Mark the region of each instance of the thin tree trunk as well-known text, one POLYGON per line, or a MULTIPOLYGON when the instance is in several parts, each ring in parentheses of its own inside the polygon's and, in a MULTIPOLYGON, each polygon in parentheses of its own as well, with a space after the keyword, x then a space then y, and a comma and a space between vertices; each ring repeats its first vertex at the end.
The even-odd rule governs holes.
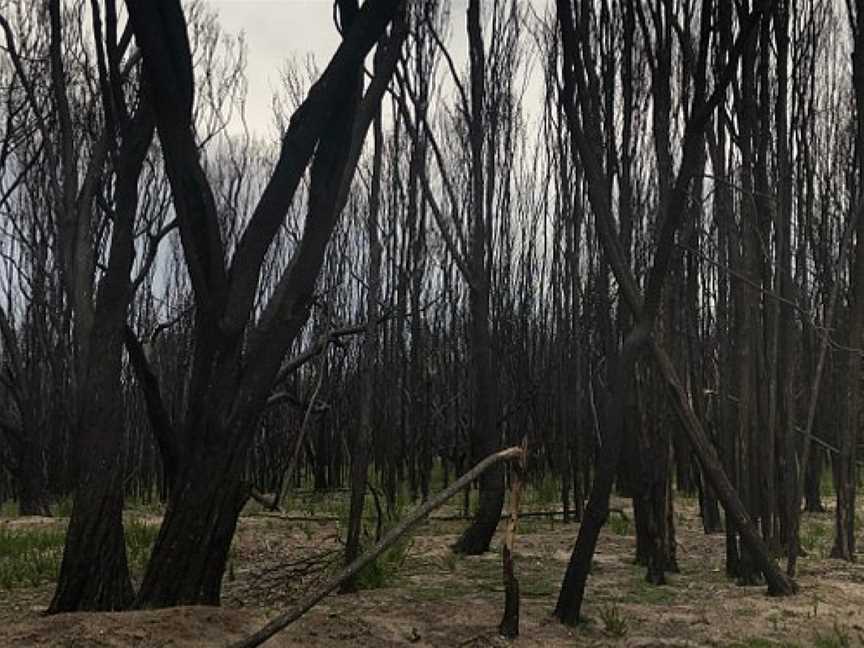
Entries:
MULTIPOLYGON (((491 258, 487 258, 487 217, 484 208, 484 123, 483 116, 485 104, 485 56, 480 24, 480 0, 469 0, 467 18, 471 67, 471 120, 469 126, 471 149, 471 204, 473 223, 471 242, 471 278, 469 283, 471 358, 473 397, 472 443, 475 457, 487 456, 499 446, 499 437, 495 419, 495 410, 497 401, 491 341, 489 278, 491 258)), ((499 465, 484 473, 480 481, 478 509, 473 522, 462 534, 453 547, 456 552, 471 555, 481 554, 487 551, 500 519, 504 501, 504 471, 499 465)))
MULTIPOLYGON (((362 349, 361 379, 362 383, 361 409, 358 434, 353 445, 351 468, 351 494, 347 537, 345 549, 345 564, 351 564, 360 553, 360 538, 369 463, 370 446, 373 436, 373 417, 376 394, 376 372, 378 303, 380 290, 382 248, 378 237, 383 145, 383 136, 380 109, 373 122, 374 148, 367 232, 369 255, 367 274, 366 316, 367 324, 362 349)), ((347 592, 357 588, 353 579, 347 579, 341 589, 347 592)), ((380 57, 384 49, 380 47, 376 54, 376 65, 380 66, 380 57)))

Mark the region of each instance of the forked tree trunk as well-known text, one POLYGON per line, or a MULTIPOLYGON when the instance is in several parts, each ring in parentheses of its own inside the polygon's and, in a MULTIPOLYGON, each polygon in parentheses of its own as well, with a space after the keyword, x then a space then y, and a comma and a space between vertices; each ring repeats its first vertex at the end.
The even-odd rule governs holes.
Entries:
POLYGON ((402 3, 398 0, 368 0, 360 10, 356 0, 337 1, 344 37, 334 57, 290 121, 276 167, 237 245, 230 267, 225 267, 226 250, 218 227, 213 192, 200 163, 191 112, 194 95, 191 47, 181 4, 176 1, 156 4, 127 0, 131 22, 155 88, 155 112, 182 241, 196 301, 195 349, 185 421, 163 445, 176 460, 167 512, 142 583, 137 605, 144 607, 168 606, 180 603, 219 604, 222 578, 238 517, 249 492, 242 473, 255 430, 286 353, 307 321, 326 249, 345 202, 368 125, 380 103, 401 46, 398 40, 389 51, 391 66, 373 79, 361 103, 363 60, 393 20, 402 3), (264 258, 284 219, 311 159, 305 228, 296 250, 257 319, 253 314, 264 258))
MULTIPOLYGON (((121 377, 127 313, 132 294, 130 273, 132 269, 135 219, 138 209, 138 178, 153 137, 155 127, 147 93, 148 84, 141 83, 140 104, 133 118, 121 125, 122 140, 117 157, 114 210, 107 267, 98 284, 93 308, 91 286, 75 285, 66 288, 76 305, 76 352, 80 353, 77 392, 79 418, 76 423, 77 483, 58 581, 49 613, 84 610, 117 610, 127 608, 134 599, 128 567, 122 516, 124 493, 122 467, 125 434, 121 377)), ((83 219, 88 215, 85 209, 78 217, 83 219)))

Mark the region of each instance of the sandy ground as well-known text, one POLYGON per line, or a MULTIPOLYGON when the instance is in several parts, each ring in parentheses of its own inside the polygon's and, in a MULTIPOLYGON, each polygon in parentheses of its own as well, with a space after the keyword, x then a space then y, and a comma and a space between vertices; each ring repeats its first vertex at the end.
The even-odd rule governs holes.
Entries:
MULTIPOLYGON (((401 568, 385 587, 356 594, 330 596, 305 617, 265 645, 273 648, 283 646, 611 646, 627 648, 721 646, 864 646, 864 566, 829 559, 832 513, 805 516, 803 541, 810 554, 800 560, 799 595, 788 598, 768 598, 765 587, 738 587, 723 572, 724 537, 703 535, 692 501, 677 504, 680 573, 671 575, 667 586, 655 587, 644 582, 644 569, 633 564, 634 539, 630 528, 606 528, 602 534, 586 596, 586 622, 575 629, 562 626, 550 616, 578 526, 539 518, 524 520, 517 541, 516 567, 522 591, 521 636, 511 643, 499 637, 496 630, 504 604, 497 536, 491 553, 480 557, 454 557, 448 549, 463 523, 432 521, 418 531, 401 568)), ((225 582, 223 608, 184 608, 130 613, 41 615, 51 596, 51 585, 0 591, 0 646, 185 647, 223 646, 251 632, 313 586, 340 551, 336 522, 288 521, 276 517, 252 516, 242 518, 225 582)), ((44 520, 18 520, 15 525, 58 523, 44 520)), ((627 510, 626 501, 614 504, 627 510)))

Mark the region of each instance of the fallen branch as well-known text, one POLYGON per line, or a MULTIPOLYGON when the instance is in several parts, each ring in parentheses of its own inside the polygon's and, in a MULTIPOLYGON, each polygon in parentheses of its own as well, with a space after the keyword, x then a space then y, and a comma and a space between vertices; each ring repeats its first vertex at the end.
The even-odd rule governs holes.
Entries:
MULTIPOLYGON (((296 515, 267 511, 263 511, 254 515, 263 517, 274 518, 282 521, 295 522, 312 522, 319 523, 338 522, 344 518, 334 515, 296 515)), ((555 510, 553 511, 538 511, 520 512, 520 518, 552 518, 559 517, 563 518, 564 510, 555 510)), ((428 516, 428 522, 463 522, 472 518, 463 514, 428 516)), ((627 522, 630 518, 622 508, 610 507, 608 513, 620 515, 627 522)), ((504 521, 509 519, 509 514, 502 513, 499 520, 504 521)), ((268 498, 267 493, 263 497, 268 498)), ((265 501, 270 502, 269 498, 265 501)))
POLYGON ((447 488, 413 511, 409 517, 389 531, 372 549, 359 557, 315 591, 305 597, 287 612, 275 618, 258 631, 246 638, 229 646, 229 648, 252 648, 259 645, 301 617, 324 598, 378 557, 412 529, 427 516, 476 479, 492 466, 500 462, 521 457, 524 449, 517 447, 512 447, 488 456, 447 488))

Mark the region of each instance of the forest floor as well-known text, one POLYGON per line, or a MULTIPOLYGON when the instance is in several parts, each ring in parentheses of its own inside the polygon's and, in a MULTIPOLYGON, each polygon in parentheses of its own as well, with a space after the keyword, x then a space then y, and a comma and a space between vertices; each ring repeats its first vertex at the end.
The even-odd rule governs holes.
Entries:
MULTIPOLYGON (((668 585, 656 587, 644 582, 644 569, 633 564, 634 540, 629 503, 621 499, 613 503, 624 515, 615 513, 602 533, 586 596, 585 623, 576 628, 565 628, 550 617, 578 526, 538 517, 522 519, 516 544, 516 568, 522 591, 521 636, 513 643, 499 637, 496 630, 503 609, 499 533, 489 554, 479 557, 455 557, 448 549, 465 522, 433 520, 419 528, 411 541, 390 554, 377 571, 365 573, 364 582, 378 586, 351 595, 332 595, 265 646, 477 646, 610 646, 636 648, 662 647, 732 646, 740 648, 864 646, 864 566, 829 559, 834 514, 805 514, 801 541, 809 555, 799 560, 799 595, 788 598, 769 598, 764 587, 739 587, 724 575, 724 535, 703 535, 693 500, 676 500, 679 573, 670 575, 668 585)), ((250 633, 314 585, 339 556, 339 516, 305 509, 283 516, 247 514, 241 520, 225 582, 223 608, 185 608, 127 613, 42 615, 52 592, 52 582, 0 587, 0 646, 126 647, 221 647, 250 633)), ((38 518, 0 519, 0 533, 24 533, 36 527, 62 525, 64 521, 38 518)), ((158 524, 158 516, 139 514, 138 522, 158 524)))

